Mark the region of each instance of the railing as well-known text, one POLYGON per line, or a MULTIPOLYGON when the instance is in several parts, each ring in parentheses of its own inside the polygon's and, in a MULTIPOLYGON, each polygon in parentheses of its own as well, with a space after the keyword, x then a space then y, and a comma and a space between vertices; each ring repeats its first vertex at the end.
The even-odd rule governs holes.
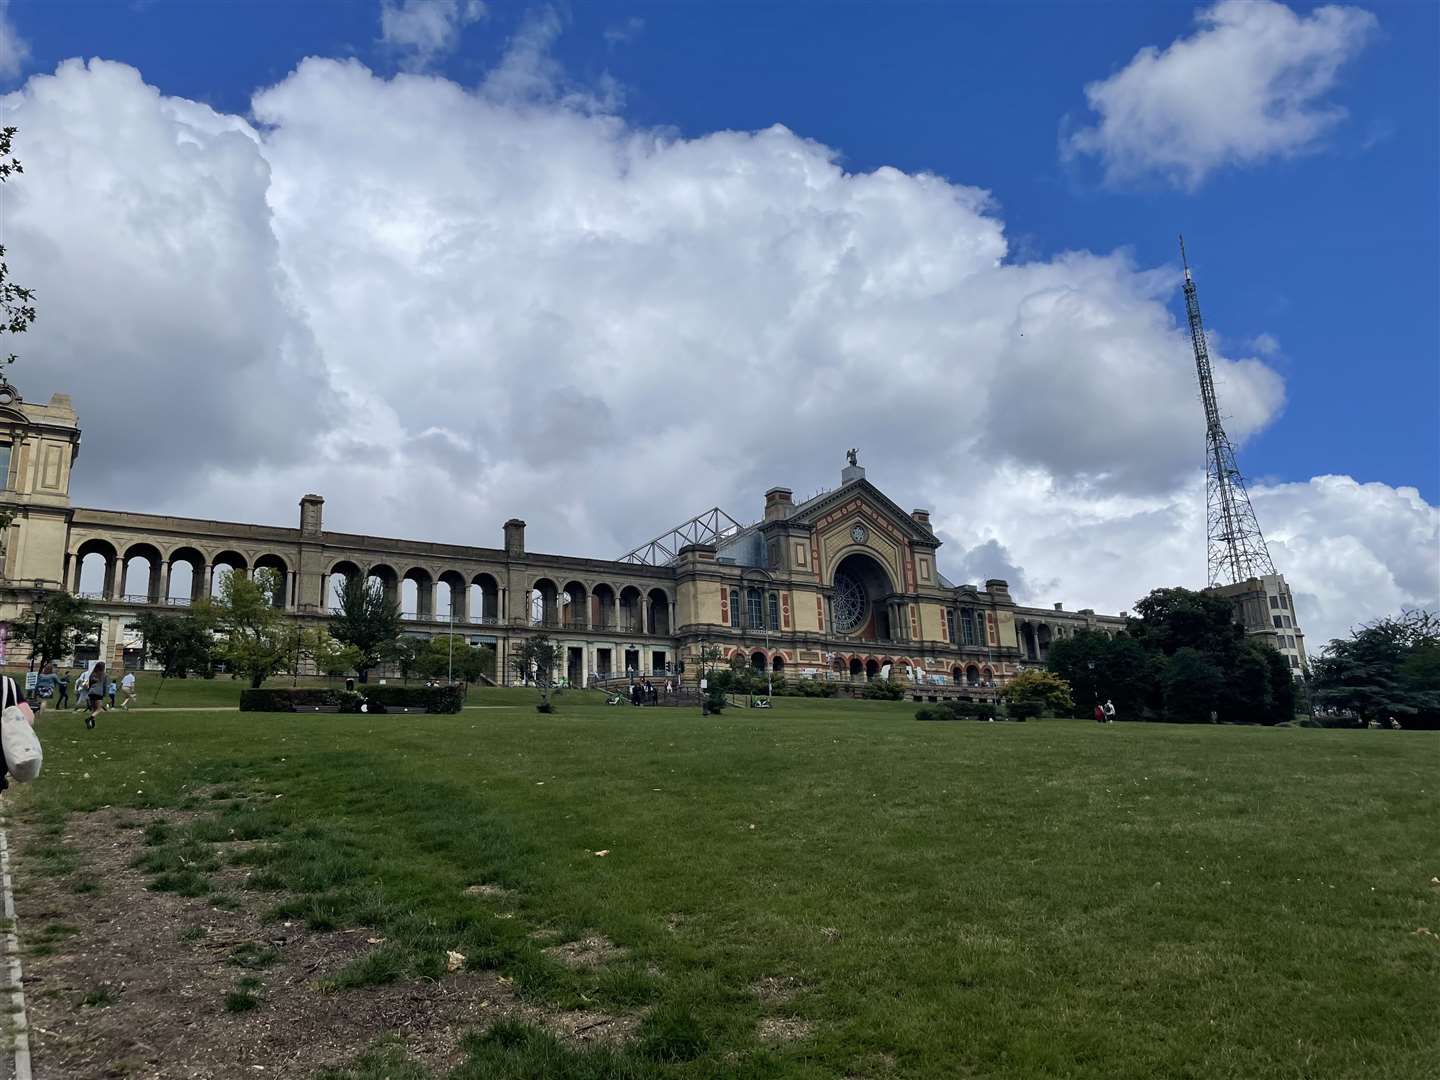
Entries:
POLYGON ((190 597, 177 597, 169 598, 152 597, 147 594, 126 594, 118 596, 110 596, 103 592, 77 592, 72 594, 81 599, 109 603, 143 604, 177 606, 190 606, 193 602, 190 597))
POLYGON ((500 619, 496 616, 479 616, 471 615, 468 620, 471 624, 478 625, 499 625, 500 619))

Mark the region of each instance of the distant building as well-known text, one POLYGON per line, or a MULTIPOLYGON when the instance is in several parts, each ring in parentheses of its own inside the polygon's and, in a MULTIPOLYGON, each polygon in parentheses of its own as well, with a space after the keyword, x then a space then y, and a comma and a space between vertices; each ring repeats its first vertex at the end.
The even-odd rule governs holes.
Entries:
POLYGON ((1297 677, 1308 672, 1308 661, 1303 632, 1299 624, 1290 588, 1281 574, 1266 574, 1233 584, 1210 587, 1208 592, 1230 600, 1234 606, 1236 618, 1248 635, 1263 640, 1285 656, 1297 677))

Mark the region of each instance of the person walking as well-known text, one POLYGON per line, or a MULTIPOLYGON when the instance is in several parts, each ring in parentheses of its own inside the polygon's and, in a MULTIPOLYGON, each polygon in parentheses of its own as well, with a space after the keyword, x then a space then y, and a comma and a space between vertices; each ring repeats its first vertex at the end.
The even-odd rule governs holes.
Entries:
POLYGON ((107 676, 105 683, 105 692, 108 699, 108 705, 109 709, 115 708, 118 685, 112 677, 107 676))
POLYGON ((133 672, 127 670, 120 683, 122 694, 124 699, 121 706, 122 710, 128 711, 131 705, 136 699, 136 679, 133 672))
POLYGON ((1097 703, 1095 707, 1093 715, 1096 722, 1101 724, 1105 723, 1105 714, 1103 706, 1097 703))
POLYGON ((69 702, 70 680, 68 675, 60 675, 56 677, 58 693, 57 705, 57 709, 65 709, 69 707, 69 702))
POLYGON ((77 672, 74 682, 75 695, 76 699, 75 706, 75 711, 84 711, 88 706, 87 702, 88 684, 88 671, 81 670, 77 672))
POLYGON ((37 676, 35 690, 36 701, 34 707, 34 713, 38 716, 46 703, 55 693, 57 680, 52 663, 46 662, 37 676))
POLYGON ((1113 723, 1116 711, 1112 700, 1107 699, 1103 708, 1106 723, 1113 723))
POLYGON ((99 662, 90 670, 86 687, 86 699, 88 707, 88 714, 85 721, 87 729, 94 729, 96 725, 96 717, 103 708, 108 708, 104 702, 104 693, 107 681, 104 662, 99 662))

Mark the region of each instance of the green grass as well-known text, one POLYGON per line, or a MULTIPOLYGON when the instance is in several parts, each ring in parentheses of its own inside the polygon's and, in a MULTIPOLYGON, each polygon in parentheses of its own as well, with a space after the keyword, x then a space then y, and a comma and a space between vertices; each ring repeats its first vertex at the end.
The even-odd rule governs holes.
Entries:
MULTIPOLYGON (((414 718, 176 713, 47 744, 47 782, 22 791, 19 813, 36 820, 103 806, 178 806, 205 791, 199 822, 156 830, 139 863, 158 882, 201 891, 230 838, 262 841, 222 856, 275 892, 269 917, 301 920, 313 928, 371 927, 386 943, 331 978, 334 993, 408 977, 443 978, 447 951, 463 953, 467 968, 498 968, 529 1001, 640 1014, 636 1038, 622 1050, 574 1050, 525 1025, 503 1025, 468 1041, 464 1076, 817 1077, 882 1074, 909 1077, 1422 1077, 1440 1050, 1433 1010, 1440 942, 1414 931, 1440 928, 1434 815, 1438 737, 1430 733, 1212 728, 1069 722, 920 724, 906 705, 778 699, 773 712, 704 719, 687 712, 606 708, 570 694, 552 718, 523 707, 414 718), (607 966, 568 968, 530 935, 543 927, 562 941, 602 933, 626 952, 607 966), (767 1044, 756 1033, 764 1018, 806 1021, 808 1038, 767 1044), (752 990, 762 979, 786 980, 794 996, 766 1000, 752 990), (503 901, 464 892, 478 882, 510 890, 503 901), (245 799, 209 800, 214 784, 245 799), (137 765, 147 770, 143 796, 135 795, 137 765)), ((421 1076, 383 1046, 334 1077, 421 1076)))

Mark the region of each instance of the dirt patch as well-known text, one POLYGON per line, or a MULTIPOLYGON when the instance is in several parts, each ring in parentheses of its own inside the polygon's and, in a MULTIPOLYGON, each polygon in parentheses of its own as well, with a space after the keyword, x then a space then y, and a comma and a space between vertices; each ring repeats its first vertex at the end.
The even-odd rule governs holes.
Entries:
POLYGON ((544 950, 547 955, 573 968, 597 968, 616 960, 625 958, 629 953, 601 935, 593 935, 549 947, 544 950))
POLYGON ((485 883, 479 883, 468 886, 463 892, 467 895, 498 900, 508 900, 514 897, 513 891, 496 885, 485 883))
POLYGON ((784 1004, 794 999, 805 987, 801 980, 788 976, 765 976, 752 984, 751 990, 763 1004, 784 1004))
POLYGON ((460 971, 443 979, 327 993, 320 982, 382 942, 374 929, 314 934, 298 922, 264 923, 259 913, 277 898, 243 891, 245 868, 225 866, 211 877, 213 889, 239 905, 229 911, 206 900, 147 890, 148 875, 129 864, 144 848, 143 826, 159 819, 177 825, 194 818, 194 813, 104 810, 70 817, 60 841, 80 854, 81 866, 73 875, 46 876, 38 852, 56 842, 34 825, 14 824, 10 830, 35 1075, 42 1079, 237 1080, 242 1077, 308 1077, 321 1067, 347 1063, 384 1033, 399 1033, 412 1057, 440 1073, 460 1063, 459 1041, 465 1032, 507 1017, 543 1024, 564 1038, 585 1041, 626 1039, 637 1020, 592 1012, 553 1013, 518 1001, 509 981, 496 973, 460 971), (259 1003, 246 1011, 226 1011, 226 995, 248 987, 259 1003), (99 882, 99 891, 75 891, 80 880, 99 882))
POLYGON ((760 1020, 757 1026, 757 1036, 763 1042, 772 1045, 799 1041, 809 1037, 814 1027, 807 1021, 793 1018, 765 1017, 760 1020))

